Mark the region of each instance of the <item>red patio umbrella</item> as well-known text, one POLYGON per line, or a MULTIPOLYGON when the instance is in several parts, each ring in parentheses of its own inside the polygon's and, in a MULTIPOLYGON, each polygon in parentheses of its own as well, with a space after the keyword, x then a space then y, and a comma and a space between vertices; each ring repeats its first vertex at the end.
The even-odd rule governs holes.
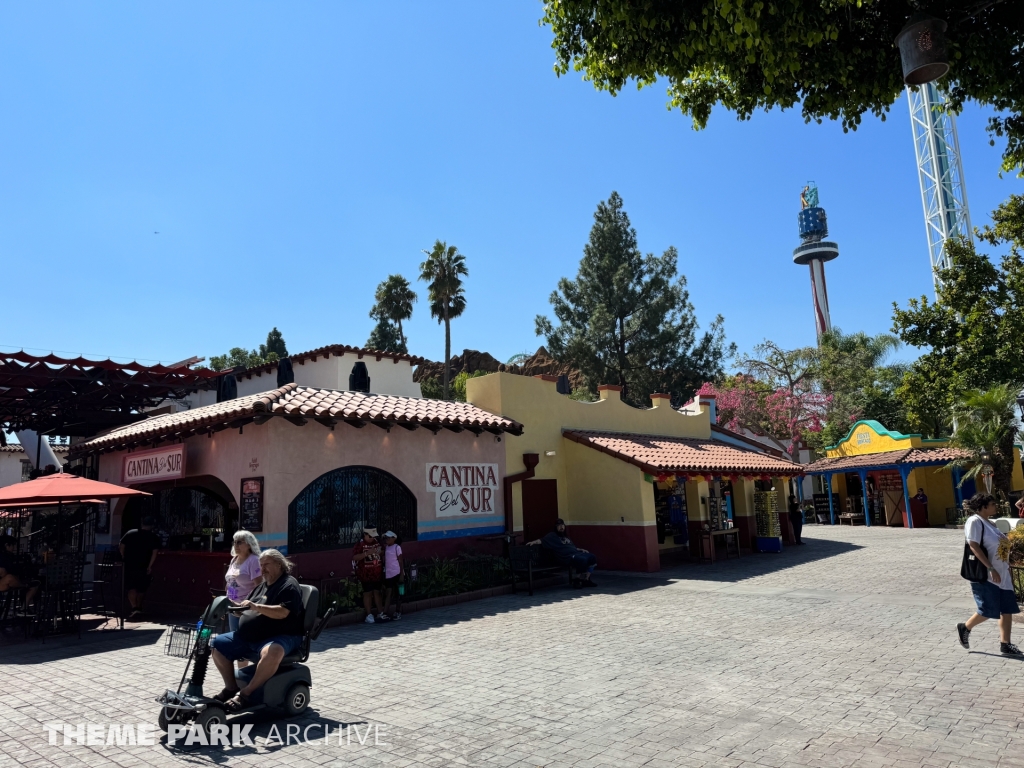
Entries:
POLYGON ((151 494, 121 486, 92 480, 65 473, 58 473, 0 488, 0 506, 46 503, 56 503, 82 501, 95 499, 143 495, 147 497, 151 494))

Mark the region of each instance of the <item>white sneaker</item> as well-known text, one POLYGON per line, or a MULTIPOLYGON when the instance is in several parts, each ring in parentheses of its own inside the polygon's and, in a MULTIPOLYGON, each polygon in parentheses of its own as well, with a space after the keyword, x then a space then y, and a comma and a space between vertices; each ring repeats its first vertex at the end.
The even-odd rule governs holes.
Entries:
POLYGON ((372 614, 368 614, 365 619, 364 622, 368 624, 372 624, 376 622, 372 614))

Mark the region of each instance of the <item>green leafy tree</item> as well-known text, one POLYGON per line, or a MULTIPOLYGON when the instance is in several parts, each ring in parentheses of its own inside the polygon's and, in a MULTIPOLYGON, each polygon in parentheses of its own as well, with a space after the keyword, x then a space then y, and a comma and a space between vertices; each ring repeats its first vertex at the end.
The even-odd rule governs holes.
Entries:
POLYGON ((210 366, 213 370, 218 371, 238 367, 253 368, 269 362, 275 362, 289 355, 281 331, 274 327, 267 335, 266 343, 262 344, 256 349, 250 351, 240 347, 231 348, 227 354, 210 357, 210 366))
POLYGON ((441 383, 435 378, 423 378, 420 383, 422 397, 433 399, 443 399, 443 389, 441 383))
MULTIPOLYGON (((407 354, 407 340, 404 334, 403 321, 410 319, 413 311, 413 305, 417 300, 417 295, 411 288, 409 281, 400 274, 392 274, 377 286, 375 293, 375 303, 370 312, 371 318, 381 321, 388 321, 396 325, 401 348, 401 350, 393 349, 389 347, 386 351, 400 351, 407 354)), ((377 349, 385 349, 382 347, 373 347, 377 349)))
POLYGON ((1024 337, 1024 260, 1020 251, 1024 245, 1024 197, 1014 195, 993 213, 993 225, 979 233, 982 240, 997 246, 1008 245, 1009 249, 997 263, 976 251, 972 244, 956 239, 946 242, 953 266, 938 272, 940 283, 935 302, 925 296, 910 300, 905 310, 894 304, 893 329, 903 342, 923 350, 900 384, 897 393, 916 429, 935 435, 944 434, 955 404, 970 390, 986 390, 996 384, 1024 382, 1024 357, 1021 353, 1021 341, 1024 337))
POLYGON ((279 360, 288 356, 287 348, 282 333, 275 327, 268 333, 266 343, 260 345, 259 354, 266 362, 273 362, 279 360))
POLYGON ((545 336, 547 348, 555 359, 578 368, 586 378, 588 391, 593 393, 599 384, 616 384, 623 387, 622 398, 638 406, 649 405, 648 395, 657 391, 671 393, 677 402, 691 396, 704 381, 717 379, 723 372, 723 361, 736 347, 725 343, 722 316, 717 316, 704 334, 697 338, 698 325, 686 286, 685 277, 677 274, 678 251, 671 247, 661 256, 643 255, 637 245, 637 238, 618 194, 613 192, 608 200, 598 205, 589 239, 575 280, 563 278, 549 298, 558 324, 539 314, 535 322, 536 334, 545 336))
POLYGON ((809 351, 813 364, 814 374, 821 392, 829 397, 821 435, 822 445, 832 445, 844 438, 853 423, 860 419, 876 419, 890 429, 902 431, 907 425, 904 410, 895 398, 895 389, 906 367, 897 365, 891 370, 885 364, 886 358, 900 346, 899 338, 890 334, 869 335, 862 332, 847 334, 836 328, 822 335, 817 348, 809 351))
POLYGON ((445 326, 445 357, 442 393, 445 400, 449 399, 450 383, 451 339, 450 326, 451 320, 461 316, 467 306, 462 278, 469 275, 464 256, 455 246, 450 246, 438 239, 430 251, 422 251, 428 257, 420 266, 420 279, 428 284, 428 297, 431 315, 445 326))
POLYGON ((379 318, 366 343, 367 348, 383 351, 403 354, 407 354, 408 350, 400 334, 399 326, 385 318, 379 318))
POLYGON ((970 451, 970 458, 955 462, 951 465, 967 469, 964 479, 978 477, 982 470, 986 459, 993 470, 992 481, 1004 500, 1008 498, 1012 485, 1012 472, 1014 461, 1014 442, 1017 434, 1016 411, 1016 399, 1021 385, 1011 384, 998 384, 985 390, 973 390, 966 392, 954 406, 953 413, 956 429, 950 441, 950 445, 970 451))
POLYGON ((451 388, 452 400, 460 402, 466 402, 467 392, 467 383, 469 379, 487 375, 486 371, 477 370, 472 373, 463 371, 456 375, 451 383, 451 388))
POLYGON ((856 129, 866 112, 883 117, 904 89, 900 54, 893 41, 916 9, 926 10, 947 21, 951 71, 941 84, 948 90, 951 108, 957 112, 968 99, 1009 114, 990 117, 989 132, 1008 138, 1003 167, 1008 170, 1024 166, 1024 78, 1020 77, 1023 64, 1024 15, 1018 2, 963 0, 912 4, 902 0, 691 0, 687 2, 635 2, 631 0, 546 0, 542 22, 552 28, 558 75, 577 69, 600 90, 616 94, 632 80, 640 89, 661 80, 667 83, 670 106, 691 117, 696 128, 704 128, 716 103, 748 120, 755 111, 800 106, 806 121, 840 120, 845 130, 856 129))
POLYGON ((230 351, 224 355, 210 357, 210 366, 213 370, 217 371, 239 367, 250 368, 256 367, 263 364, 265 361, 256 350, 249 351, 240 347, 230 349, 230 351))

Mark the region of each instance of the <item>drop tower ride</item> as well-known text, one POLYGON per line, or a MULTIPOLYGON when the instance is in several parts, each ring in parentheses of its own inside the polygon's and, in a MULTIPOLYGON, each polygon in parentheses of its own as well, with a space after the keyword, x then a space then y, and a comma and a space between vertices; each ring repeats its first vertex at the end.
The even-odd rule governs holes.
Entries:
POLYGON ((793 261, 799 265, 808 265, 810 269, 812 296, 817 337, 830 330, 831 325, 825 277, 824 263, 839 257, 839 248, 837 243, 824 240, 828 235, 826 211, 819 206, 818 190, 814 182, 808 182, 801 193, 801 209, 798 215, 798 228, 802 244, 793 251, 793 261))

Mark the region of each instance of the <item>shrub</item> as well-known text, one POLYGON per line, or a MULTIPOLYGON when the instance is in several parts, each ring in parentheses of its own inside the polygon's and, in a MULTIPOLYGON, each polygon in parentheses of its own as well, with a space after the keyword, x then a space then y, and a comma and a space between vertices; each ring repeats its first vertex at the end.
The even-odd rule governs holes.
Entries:
POLYGON ((1010 564, 1019 567, 1024 567, 1024 528, 1019 526, 1011 530, 1007 537, 1009 542, 1007 559, 1010 564))
POLYGON ((323 616, 332 601, 337 601, 337 614, 341 614, 362 608, 362 586, 357 580, 347 579, 337 582, 337 590, 326 590, 321 594, 318 609, 318 615, 323 616))

